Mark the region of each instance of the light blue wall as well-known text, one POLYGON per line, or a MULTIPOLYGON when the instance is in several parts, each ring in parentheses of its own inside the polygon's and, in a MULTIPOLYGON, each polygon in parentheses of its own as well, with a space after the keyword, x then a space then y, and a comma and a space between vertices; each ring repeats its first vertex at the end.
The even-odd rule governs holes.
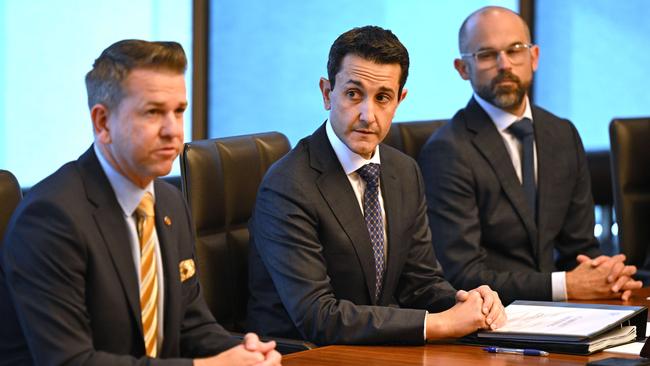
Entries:
POLYGON ((337 36, 353 27, 371 24, 391 29, 409 50, 411 61, 410 75, 406 86, 410 93, 397 111, 395 121, 449 118, 468 102, 471 92, 470 85, 459 77, 453 67, 453 60, 457 55, 457 32, 464 18, 473 11, 489 3, 515 8, 518 1, 413 1, 369 1, 365 0, 295 1, 272 2, 261 0, 253 0, 243 2, 211 1, 212 28, 210 35, 209 137, 219 137, 273 130, 286 134, 293 144, 316 129, 328 116, 323 107, 318 85, 319 78, 326 75, 326 65, 329 48, 337 36))
MULTIPOLYGON (((408 97, 397 112, 396 121, 447 118, 465 104, 471 93, 469 85, 458 77, 451 63, 457 55, 456 37, 460 22, 472 11, 489 3, 515 8, 518 1, 382 1, 296 1, 271 2, 253 0, 245 2, 212 1, 210 100, 210 136, 215 137, 274 130, 287 134, 293 143, 311 132, 327 117, 318 88, 319 77, 326 76, 327 54, 333 40, 341 33, 355 26, 376 24, 393 30, 410 51, 411 63, 408 97)), ((27 1, 0 1, 0 168, 14 171, 23 185, 31 185, 82 153, 92 141, 83 77, 101 51, 112 42, 123 38, 168 39, 181 42, 191 57, 191 2, 172 0, 127 0, 65 1, 31 0, 27 1)), ((541 60, 534 87, 537 103, 575 122, 588 149, 609 147, 607 125, 613 117, 650 115, 650 96, 646 86, 650 78, 650 50, 648 46, 650 3, 644 0, 611 1, 607 0, 537 1, 537 40, 541 48, 541 60)), ((190 114, 186 112, 186 140, 191 136, 190 114)))
MULTIPOLYGON (((108 0, 76 1, 26 0, 26 1, 0 1, 1 16, 0 58, 0 168, 12 171, 23 186, 30 186, 51 173, 64 163, 77 158, 92 142, 92 132, 87 103, 84 78, 103 49, 114 42, 126 38, 138 38, 152 40, 173 40, 181 42, 191 58, 191 2, 171 0, 108 0)), ((190 114, 189 110, 186 115, 186 137, 191 137, 190 114)))
POLYGON ((536 38, 540 48, 540 64, 535 83, 535 97, 538 104, 563 117, 571 119, 576 125, 587 149, 609 149, 608 125, 613 117, 650 116, 650 93, 647 88, 650 83, 650 8, 650 2, 645 0, 612 1, 608 0, 538 0, 537 5, 536 38))
POLYGON ((0 2, 0 169, 5 166, 6 148, 5 138, 6 134, 5 129, 5 123, 2 122, 6 120, 6 109, 5 104, 6 92, 7 92, 5 87, 2 86, 6 85, 5 69, 6 49, 5 45, 6 43, 6 30, 5 7, 5 2, 0 2))

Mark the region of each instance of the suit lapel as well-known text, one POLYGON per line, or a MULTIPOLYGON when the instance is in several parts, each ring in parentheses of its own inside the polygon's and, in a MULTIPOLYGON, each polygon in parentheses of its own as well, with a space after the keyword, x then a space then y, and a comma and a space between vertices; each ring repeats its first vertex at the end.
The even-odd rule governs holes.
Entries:
POLYGON ((323 124, 310 138, 310 167, 322 173, 316 182, 318 188, 323 198, 327 203, 339 223, 349 238, 354 248, 365 277, 365 281, 367 285, 369 297, 374 304, 375 282, 375 272, 374 261, 369 234, 366 229, 365 222, 353 190, 347 177, 330 144, 323 124))
MULTIPOLYGON (((561 154, 562 149, 555 146, 557 140, 553 136, 549 125, 544 122, 541 117, 538 117, 537 108, 532 108, 533 116, 537 151, 538 177, 537 183, 538 189, 538 227, 543 228, 549 220, 549 215, 553 215, 554 210, 548 208, 548 203, 557 201, 553 197, 553 188, 558 180, 558 166, 560 161, 565 158, 561 154)), ((541 238, 540 238, 540 242, 547 242, 541 238)), ((543 231, 540 230, 540 236, 543 231)))
POLYGON ((137 282, 137 276, 134 265, 129 236, 122 210, 118 203, 112 188, 101 167, 92 147, 79 158, 80 173, 84 182, 88 200, 94 204, 96 208, 92 215, 103 239, 124 290, 134 320, 142 335, 141 317, 139 299, 139 286, 137 282))
POLYGON ((154 182, 154 187, 156 195, 155 210, 156 232, 159 242, 163 267, 164 279, 164 294, 165 298, 164 315, 164 340, 161 355, 169 354, 170 347, 175 344, 174 340, 180 332, 180 324, 181 320, 178 315, 182 314, 180 308, 182 302, 174 300, 182 296, 180 287, 179 262, 179 255, 177 246, 173 235, 175 227, 173 225, 177 218, 172 215, 172 210, 168 200, 169 196, 164 194, 164 190, 158 182, 154 182), (169 219, 165 221, 165 216, 169 219))
POLYGON ((502 138, 491 119, 484 110, 480 107, 473 97, 466 108, 467 119, 466 120, 467 128, 475 133, 473 143, 489 163, 500 181, 503 190, 506 196, 511 203, 526 228, 532 247, 535 257, 538 257, 537 232, 537 228, 534 220, 534 216, 527 202, 520 182, 512 165, 512 161, 507 151, 502 138))

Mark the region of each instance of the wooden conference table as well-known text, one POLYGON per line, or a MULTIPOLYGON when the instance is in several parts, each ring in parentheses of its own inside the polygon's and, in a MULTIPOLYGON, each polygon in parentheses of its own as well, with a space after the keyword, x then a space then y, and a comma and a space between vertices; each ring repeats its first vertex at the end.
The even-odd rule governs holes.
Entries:
MULTIPOLYGON (((588 362, 610 357, 636 358, 632 355, 598 352, 589 356, 582 356, 552 353, 547 357, 528 356, 508 354, 497 354, 487 353, 477 346, 458 345, 446 343, 432 343, 422 346, 327 346, 283 356, 283 366, 307 365, 320 366, 337 366, 360 365, 364 366, 425 365, 463 365, 474 366, 539 365, 551 366, 560 365, 584 365, 588 362)), ((618 300, 576 301, 577 302, 628 305, 642 305, 650 308, 650 300, 646 300, 650 293, 650 287, 635 291, 631 299, 625 302, 618 300)))

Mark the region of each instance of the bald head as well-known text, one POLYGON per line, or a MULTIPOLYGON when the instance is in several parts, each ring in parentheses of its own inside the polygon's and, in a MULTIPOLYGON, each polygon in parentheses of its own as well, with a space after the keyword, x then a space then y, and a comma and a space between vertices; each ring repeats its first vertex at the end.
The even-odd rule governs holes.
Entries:
POLYGON ((472 41, 476 36, 478 32, 484 32, 487 25, 500 24, 504 22, 512 24, 514 22, 518 31, 523 32, 526 44, 531 42, 530 30, 524 20, 516 13, 506 8, 494 6, 488 6, 477 10, 468 16, 461 25, 459 32, 459 49, 461 53, 474 52, 470 48, 472 41))
POLYGON ((525 107, 526 94, 532 82, 533 74, 537 68, 539 56, 539 46, 531 44, 529 28, 520 16, 511 10, 500 7, 491 6, 482 8, 470 14, 463 23, 459 32, 459 45, 461 57, 454 60, 454 66, 464 80, 469 80, 475 93, 486 101, 503 110, 521 117, 525 107))

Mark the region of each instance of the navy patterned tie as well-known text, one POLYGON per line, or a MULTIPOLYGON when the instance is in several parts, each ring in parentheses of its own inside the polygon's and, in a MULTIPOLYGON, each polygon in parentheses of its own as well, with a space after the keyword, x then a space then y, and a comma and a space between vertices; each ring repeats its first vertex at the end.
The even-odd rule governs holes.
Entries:
POLYGON ((507 129, 521 141, 523 149, 522 150, 521 164, 522 172, 522 186, 527 200, 535 217, 536 215, 536 189, 534 169, 534 161, 533 148, 534 134, 532 122, 529 118, 523 118, 513 124, 507 129))
POLYGON ((366 187, 363 198, 363 203, 364 217, 371 241, 374 255, 376 277, 376 283, 375 300, 377 300, 381 292, 382 282, 385 267, 384 254, 384 228, 379 196, 379 188, 380 164, 369 163, 358 169, 357 172, 366 183, 366 187))

